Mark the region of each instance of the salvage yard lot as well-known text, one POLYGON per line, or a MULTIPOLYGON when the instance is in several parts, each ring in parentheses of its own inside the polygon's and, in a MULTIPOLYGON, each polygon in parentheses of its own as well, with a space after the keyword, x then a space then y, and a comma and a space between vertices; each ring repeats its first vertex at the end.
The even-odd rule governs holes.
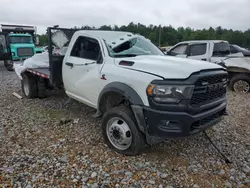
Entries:
POLYGON ((182 140, 170 140, 147 149, 142 155, 134 157, 128 157, 120 155, 110 150, 104 145, 98 119, 93 119, 94 110, 73 100, 61 109, 61 104, 67 100, 66 96, 58 92, 52 92, 50 97, 40 100, 19 99, 12 95, 13 91, 21 94, 20 81, 14 72, 7 72, 1 62, 0 64, 0 187, 18 185, 22 186, 43 187, 82 187, 82 185, 89 187, 193 187, 250 187, 250 94, 239 94, 229 91, 228 96, 229 103, 228 107, 229 115, 219 124, 207 131, 208 134, 222 152, 231 160, 232 164, 226 164, 223 159, 216 151, 203 134, 182 140))

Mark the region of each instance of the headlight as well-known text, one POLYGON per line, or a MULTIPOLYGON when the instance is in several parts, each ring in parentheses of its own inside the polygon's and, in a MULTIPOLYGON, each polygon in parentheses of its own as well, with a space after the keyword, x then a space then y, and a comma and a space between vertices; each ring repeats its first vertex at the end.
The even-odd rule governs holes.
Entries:
POLYGON ((194 87, 193 85, 185 85, 187 86, 181 85, 158 85, 150 84, 147 89, 147 93, 150 97, 151 95, 155 101, 159 103, 179 103, 181 100, 186 99, 191 99, 194 87))

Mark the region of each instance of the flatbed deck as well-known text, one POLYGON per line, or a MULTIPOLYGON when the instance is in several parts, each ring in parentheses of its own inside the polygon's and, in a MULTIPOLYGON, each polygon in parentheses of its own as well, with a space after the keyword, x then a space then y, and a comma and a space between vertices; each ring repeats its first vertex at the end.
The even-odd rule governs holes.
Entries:
POLYGON ((29 72, 48 79, 50 78, 50 71, 48 67, 44 67, 46 68, 30 68, 25 70, 29 72))

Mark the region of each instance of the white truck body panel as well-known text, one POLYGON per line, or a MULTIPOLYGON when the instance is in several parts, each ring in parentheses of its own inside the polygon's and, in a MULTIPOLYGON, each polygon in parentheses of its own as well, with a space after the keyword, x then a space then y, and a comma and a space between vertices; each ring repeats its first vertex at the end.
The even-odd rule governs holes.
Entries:
POLYGON ((100 31, 102 32, 81 31, 77 31, 72 38, 64 58, 62 72, 64 85, 66 93, 71 97, 88 105, 94 108, 97 108, 99 94, 106 85, 112 82, 121 82, 126 84, 135 90, 140 96, 145 106, 148 106, 148 102, 146 93, 146 89, 148 85, 152 80, 157 79, 169 78, 172 79, 184 79, 189 77, 194 72, 195 72, 207 69, 216 69, 221 67, 215 64, 208 63, 189 59, 156 55, 142 55, 134 57, 124 58, 113 58, 108 55, 108 51, 104 42, 103 38, 110 43, 115 41, 112 47, 119 44, 119 38, 125 38, 126 34, 132 35, 129 33, 122 33, 122 34, 114 32, 114 36, 110 35, 110 32, 100 31), (101 64, 95 64, 83 65, 86 63, 93 63, 93 60, 91 60, 70 56, 71 49, 72 49, 75 42, 79 36, 90 37, 97 40, 100 44, 104 62, 101 64), (118 65, 121 60, 126 60, 135 62, 132 67, 126 67, 118 65), (73 68, 65 65, 67 62, 72 63, 77 67, 73 68), (108 80, 102 80, 101 78, 103 74, 108 80))
POLYGON ((188 59, 176 57, 164 56, 156 56, 146 55, 144 56, 139 56, 131 58, 124 58, 121 60, 125 60, 134 61, 135 63, 131 69, 136 69, 142 71, 150 72, 151 73, 156 74, 167 79, 184 79, 190 76, 191 73, 207 69, 214 69, 221 68, 221 67, 215 64, 207 63, 209 62, 197 61, 192 59, 188 59))
POLYGON ((250 57, 244 57, 242 53, 238 53, 236 54, 228 56, 232 58, 226 58, 224 61, 225 65, 228 67, 236 67, 245 69, 249 71, 250 71, 250 57))

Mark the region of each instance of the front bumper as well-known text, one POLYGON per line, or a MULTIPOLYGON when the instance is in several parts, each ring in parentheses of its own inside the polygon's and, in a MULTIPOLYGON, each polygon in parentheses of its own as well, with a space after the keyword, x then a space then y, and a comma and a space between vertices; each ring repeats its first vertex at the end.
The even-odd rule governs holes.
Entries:
POLYGON ((203 111, 199 113, 195 112, 195 113, 190 112, 164 111, 156 110, 146 107, 133 106, 133 110, 139 127, 141 131, 145 134, 148 144, 153 144, 167 139, 184 138, 193 135, 197 134, 221 121, 222 118, 226 111, 227 103, 225 99, 224 101, 213 107, 208 110, 203 111))
POLYGON ((161 111, 153 110, 149 108, 144 108, 144 112, 145 122, 147 127, 147 131, 150 136, 165 138, 172 138, 185 137, 196 134, 214 125, 221 120, 223 115, 226 110, 226 101, 216 107, 210 110, 200 113, 194 115, 184 112, 177 112, 161 111))

